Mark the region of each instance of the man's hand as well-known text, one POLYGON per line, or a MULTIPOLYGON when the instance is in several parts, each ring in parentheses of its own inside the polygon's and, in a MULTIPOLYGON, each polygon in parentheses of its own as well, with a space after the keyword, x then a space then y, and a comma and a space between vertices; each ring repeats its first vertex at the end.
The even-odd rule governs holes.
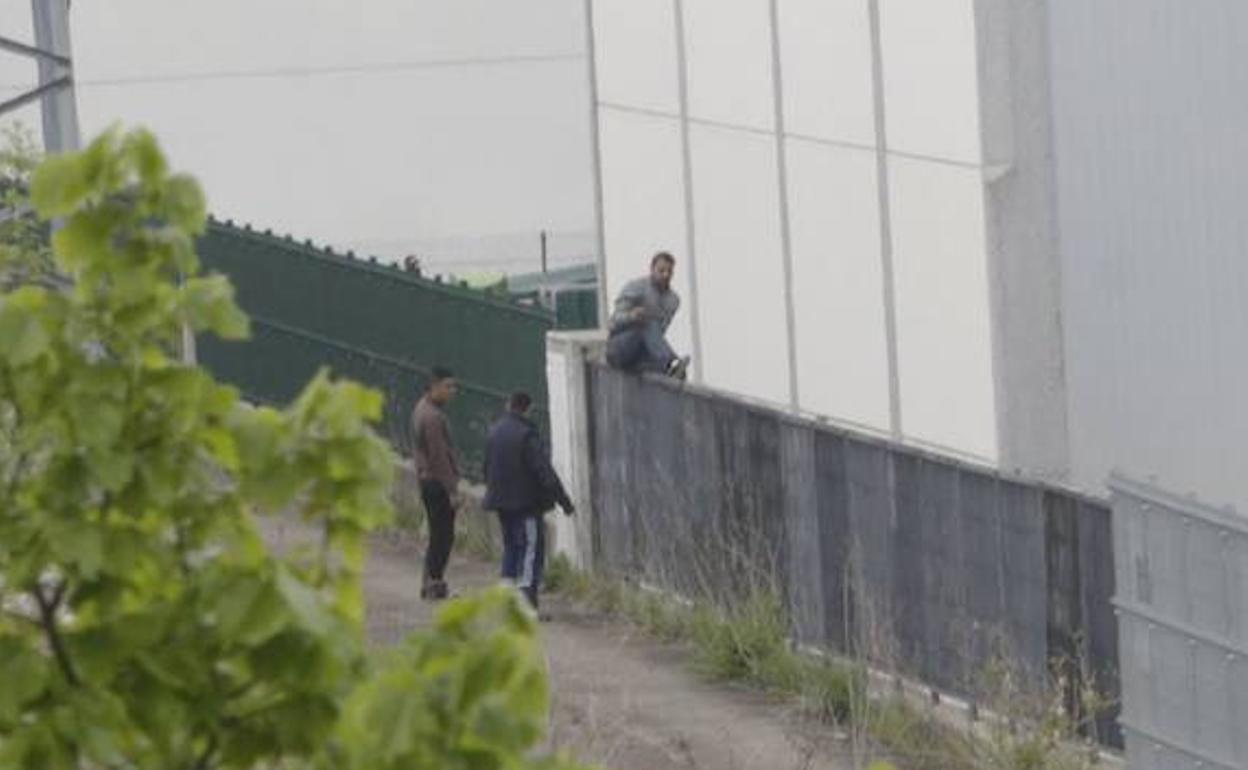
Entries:
POLYGON ((570 501, 565 504, 561 506, 564 514, 568 516, 573 516, 576 511, 575 507, 570 501))
POLYGON ((646 310, 644 306, 639 306, 632 309, 629 313, 630 320, 634 322, 639 322, 645 320, 646 316, 646 310))

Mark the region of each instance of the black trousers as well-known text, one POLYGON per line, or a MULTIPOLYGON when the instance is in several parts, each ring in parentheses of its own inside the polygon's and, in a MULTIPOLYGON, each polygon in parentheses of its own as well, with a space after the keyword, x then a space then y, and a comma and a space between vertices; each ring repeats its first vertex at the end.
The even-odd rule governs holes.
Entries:
POLYGON ((423 481, 421 485, 421 494, 427 516, 429 535, 429 540, 425 556, 424 575, 426 581, 442 581, 454 542, 456 512, 451 502, 449 494, 444 485, 436 481, 423 481))

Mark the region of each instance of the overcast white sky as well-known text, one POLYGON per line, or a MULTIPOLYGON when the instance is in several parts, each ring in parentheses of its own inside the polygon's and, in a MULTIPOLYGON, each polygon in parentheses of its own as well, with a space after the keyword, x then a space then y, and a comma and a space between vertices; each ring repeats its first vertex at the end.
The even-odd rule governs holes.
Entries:
MULTIPOLYGON (((393 257, 415 250, 445 260, 492 261, 518 271, 535 265, 538 230, 551 230, 556 261, 591 248, 592 209, 587 82, 581 0, 74 0, 71 13, 81 125, 86 138, 114 121, 150 126, 158 133, 176 166, 192 171, 204 182, 214 213, 339 246, 393 257)), ((29 0, 0 0, 0 34, 30 40, 29 0)), ((0 52, 0 84, 32 83, 33 66, 0 52)), ((24 110, 21 118, 38 129, 38 111, 24 110)))

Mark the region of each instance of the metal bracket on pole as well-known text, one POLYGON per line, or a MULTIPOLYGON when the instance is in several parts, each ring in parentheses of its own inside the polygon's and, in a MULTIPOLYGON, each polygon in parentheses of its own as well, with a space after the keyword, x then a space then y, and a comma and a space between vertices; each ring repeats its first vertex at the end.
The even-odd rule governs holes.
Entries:
POLYGON ((41 99, 46 95, 49 95, 72 85, 72 77, 67 75, 39 86, 29 91, 24 92, 15 97, 0 103, 0 116, 12 111, 30 102, 41 99))
POLYGON ((17 54, 37 59, 49 61, 67 67, 72 67, 72 62, 69 58, 41 48, 26 44, 0 35, 0 50, 5 50, 17 54))

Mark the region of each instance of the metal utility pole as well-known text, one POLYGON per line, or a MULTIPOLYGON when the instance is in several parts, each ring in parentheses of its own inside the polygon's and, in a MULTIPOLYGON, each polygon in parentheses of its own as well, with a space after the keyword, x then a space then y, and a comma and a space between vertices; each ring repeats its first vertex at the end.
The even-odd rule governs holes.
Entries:
POLYGON ((32 0, 32 24, 35 36, 34 46, 0 34, 0 49, 34 59, 38 68, 38 86, 0 103, 0 116, 36 100, 41 101, 44 147, 46 152, 53 153, 79 149, 80 141, 74 89, 69 23, 69 0, 32 0))

